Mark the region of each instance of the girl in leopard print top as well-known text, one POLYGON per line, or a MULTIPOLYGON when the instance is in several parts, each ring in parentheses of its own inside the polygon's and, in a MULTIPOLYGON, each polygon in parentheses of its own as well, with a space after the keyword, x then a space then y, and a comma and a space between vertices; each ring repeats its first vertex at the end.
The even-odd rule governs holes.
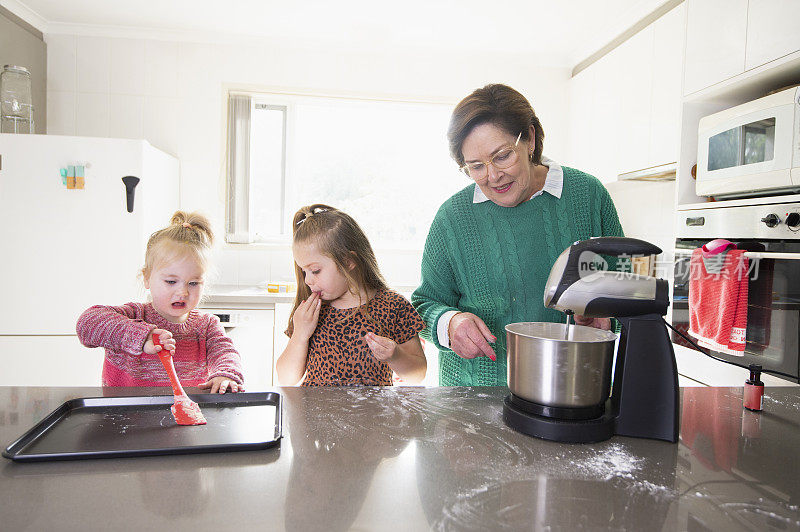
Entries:
POLYGON ((277 373, 280 384, 293 385, 302 381, 303 386, 326 385, 392 385, 393 371, 406 383, 418 383, 424 378, 427 365, 418 332, 424 328, 423 321, 404 297, 388 288, 378 268, 374 253, 364 233, 355 221, 345 213, 327 205, 317 204, 301 208, 295 215, 293 226, 293 251, 298 290, 286 333, 291 339, 277 362, 277 373))

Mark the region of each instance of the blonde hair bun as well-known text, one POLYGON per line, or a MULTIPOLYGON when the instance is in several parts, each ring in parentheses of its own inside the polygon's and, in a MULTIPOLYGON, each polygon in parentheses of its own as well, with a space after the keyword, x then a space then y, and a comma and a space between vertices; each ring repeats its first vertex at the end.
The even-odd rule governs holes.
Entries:
POLYGON ((145 264, 141 272, 145 278, 149 277, 157 261, 163 260, 166 252, 173 257, 188 254, 194 257, 202 266, 204 270, 208 268, 208 256, 214 241, 214 236, 209 219, 204 215, 198 212, 187 212, 179 210, 171 216, 170 225, 153 233, 148 240, 145 258, 145 264))

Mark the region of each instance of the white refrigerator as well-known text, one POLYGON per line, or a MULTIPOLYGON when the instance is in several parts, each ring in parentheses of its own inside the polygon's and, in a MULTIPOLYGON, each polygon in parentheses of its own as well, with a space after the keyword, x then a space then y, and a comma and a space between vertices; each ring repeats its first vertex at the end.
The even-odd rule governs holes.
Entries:
POLYGON ((103 353, 101 349, 86 349, 76 340, 75 325, 80 313, 93 304, 116 304, 143 300, 144 292, 138 273, 143 264, 146 243, 150 233, 167 224, 179 203, 179 163, 177 159, 155 148, 143 140, 36 135, 0 134, 0 245, 2 249, 0 274, 0 385, 99 385, 103 353), (85 167, 82 188, 68 188, 61 169, 85 167), (128 212, 125 175, 140 179, 133 190, 132 212, 128 212))

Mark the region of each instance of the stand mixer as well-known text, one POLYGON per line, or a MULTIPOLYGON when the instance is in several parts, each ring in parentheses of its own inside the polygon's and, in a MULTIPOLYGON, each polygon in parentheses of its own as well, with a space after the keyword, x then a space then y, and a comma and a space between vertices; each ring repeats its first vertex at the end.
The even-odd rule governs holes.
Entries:
POLYGON ((623 257, 660 254, 661 249, 643 240, 618 237, 599 237, 577 242, 565 250, 554 263, 545 287, 544 306, 567 313, 567 324, 527 322, 510 324, 506 327, 508 343, 508 381, 511 392, 504 400, 503 417, 506 424, 517 431, 549 440, 568 442, 598 442, 616 435, 677 441, 679 428, 679 389, 674 351, 663 319, 669 304, 668 281, 638 274, 599 270, 593 266, 600 255, 623 257), (616 317, 622 328, 617 348, 612 387, 611 373, 615 335, 611 332, 578 325, 569 326, 569 317, 572 313, 594 318, 616 317))

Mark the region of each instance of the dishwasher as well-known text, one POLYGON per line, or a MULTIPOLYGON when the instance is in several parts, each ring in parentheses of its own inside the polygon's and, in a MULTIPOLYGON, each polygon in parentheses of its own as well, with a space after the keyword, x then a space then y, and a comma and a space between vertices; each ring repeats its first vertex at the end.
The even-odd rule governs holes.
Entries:
POLYGON ((227 335, 232 339, 234 346, 241 356, 246 391, 250 392, 266 390, 273 385, 273 338, 275 311, 271 309, 205 308, 199 309, 200 311, 217 316, 227 335))

